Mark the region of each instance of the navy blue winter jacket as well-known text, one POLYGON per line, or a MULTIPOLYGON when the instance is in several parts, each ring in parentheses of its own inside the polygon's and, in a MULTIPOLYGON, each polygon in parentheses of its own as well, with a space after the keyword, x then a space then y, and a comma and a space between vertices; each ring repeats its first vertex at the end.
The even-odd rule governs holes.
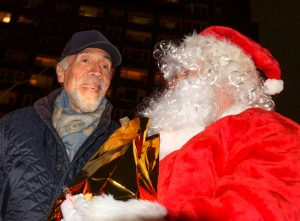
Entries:
POLYGON ((47 96, 35 102, 34 106, 20 109, 6 115, 0 120, 0 221, 32 221, 47 220, 51 208, 56 198, 62 191, 62 187, 69 184, 75 176, 81 169, 87 161, 101 145, 119 126, 115 121, 112 121, 111 116, 112 105, 108 104, 96 129, 82 145, 71 162, 69 159, 63 143, 52 124, 52 116, 55 99, 62 89, 58 89, 47 96))

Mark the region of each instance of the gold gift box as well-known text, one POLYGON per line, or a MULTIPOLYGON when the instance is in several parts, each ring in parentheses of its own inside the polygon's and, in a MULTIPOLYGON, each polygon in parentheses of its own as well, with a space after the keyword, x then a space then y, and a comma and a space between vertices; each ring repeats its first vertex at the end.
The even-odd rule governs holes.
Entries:
MULTIPOLYGON (((97 151, 90 159, 79 173, 72 183, 68 187, 72 195, 81 194, 79 193, 96 195, 107 194, 113 195, 115 199, 119 200, 138 199, 156 200, 156 191, 158 174, 159 152, 159 135, 147 137, 147 132, 150 122, 148 118, 139 117, 127 122, 112 134, 108 139, 97 151)), ((63 192, 56 201, 52 209, 48 220, 53 221, 61 220, 62 216, 60 209, 60 205, 65 199, 63 192)))

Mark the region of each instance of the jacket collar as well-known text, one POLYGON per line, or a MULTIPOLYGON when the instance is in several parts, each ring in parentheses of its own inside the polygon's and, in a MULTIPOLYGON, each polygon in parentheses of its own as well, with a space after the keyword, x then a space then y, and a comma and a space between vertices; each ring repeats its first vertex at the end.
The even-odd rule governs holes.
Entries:
POLYGON ((52 115, 54 108, 54 103, 56 98, 61 92, 63 88, 60 88, 55 90, 46 96, 38 100, 33 104, 34 108, 41 119, 46 120, 50 120, 52 119, 52 115))

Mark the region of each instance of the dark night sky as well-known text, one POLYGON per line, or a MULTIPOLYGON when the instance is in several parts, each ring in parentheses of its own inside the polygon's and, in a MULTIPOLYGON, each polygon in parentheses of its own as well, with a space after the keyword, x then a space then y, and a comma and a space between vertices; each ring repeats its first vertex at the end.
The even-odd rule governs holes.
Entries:
POLYGON ((282 78, 285 83, 284 91, 274 99, 276 104, 277 111, 288 117, 293 119, 300 123, 300 0, 251 0, 252 17, 252 21, 259 23, 259 32, 260 43, 265 47, 269 49, 273 55, 280 63, 282 71, 282 78))

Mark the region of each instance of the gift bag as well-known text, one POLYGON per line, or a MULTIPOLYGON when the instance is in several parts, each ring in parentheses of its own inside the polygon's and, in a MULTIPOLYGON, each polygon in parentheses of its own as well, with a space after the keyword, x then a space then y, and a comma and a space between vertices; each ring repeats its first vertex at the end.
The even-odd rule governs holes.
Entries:
MULTIPOLYGON (((118 200, 141 199, 156 201, 156 191, 158 174, 159 152, 159 135, 147 137, 147 131, 150 121, 148 118, 139 117, 125 123, 108 138, 108 139, 89 160, 71 184, 67 189, 73 195, 80 194, 96 196, 94 195, 109 194, 118 200)), ((61 220, 62 216, 60 209, 60 205, 65 199, 63 192, 56 201, 47 220, 56 221, 61 220)))

